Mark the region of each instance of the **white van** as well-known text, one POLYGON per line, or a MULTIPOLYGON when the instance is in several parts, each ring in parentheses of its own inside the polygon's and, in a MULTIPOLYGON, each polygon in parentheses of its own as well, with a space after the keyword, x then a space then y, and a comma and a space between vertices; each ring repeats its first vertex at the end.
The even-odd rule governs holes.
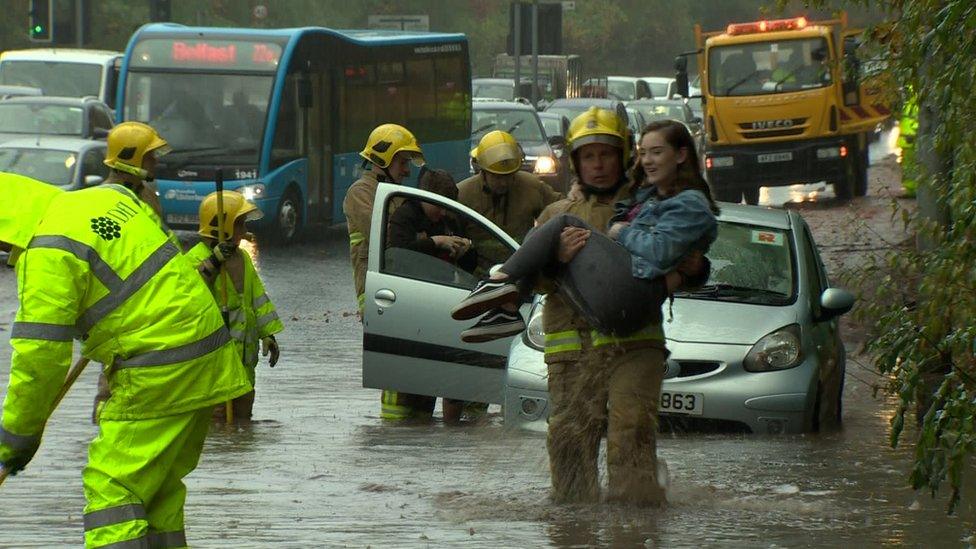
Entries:
POLYGON ((105 103, 114 111, 119 69, 123 53, 114 51, 62 48, 10 50, 0 54, 0 85, 26 86, 41 89, 44 95, 74 97, 94 96, 105 103))

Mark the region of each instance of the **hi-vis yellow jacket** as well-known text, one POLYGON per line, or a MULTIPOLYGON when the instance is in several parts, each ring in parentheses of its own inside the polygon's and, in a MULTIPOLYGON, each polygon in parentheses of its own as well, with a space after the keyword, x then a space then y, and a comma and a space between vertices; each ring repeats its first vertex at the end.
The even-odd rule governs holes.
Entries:
MULTIPOLYGON (((249 255, 242 248, 237 251, 243 265, 242 288, 237 288, 237 281, 233 284, 228 284, 231 275, 225 267, 212 286, 212 294, 220 306, 226 288, 228 319, 228 328, 238 347, 238 354, 242 356, 244 365, 251 369, 249 373, 253 385, 253 370, 258 362, 258 343, 263 338, 281 332, 284 328, 268 295, 249 255)), ((207 259, 213 252, 206 242, 199 242, 187 253, 196 265, 207 259)))
MULTIPOLYGON (((586 321, 563 297, 559 292, 548 291, 543 311, 543 329, 545 333, 545 361, 549 363, 578 360, 586 349, 603 347, 609 345, 620 346, 629 350, 652 347, 663 349, 665 345, 663 329, 660 323, 651 323, 631 335, 620 337, 597 332, 586 321)), ((609 220, 614 216, 614 202, 624 197, 628 191, 624 187, 613 200, 603 202, 593 195, 583 200, 563 199, 548 206, 539 217, 538 223, 543 224, 551 218, 562 213, 572 214, 587 222, 596 230, 605 233, 609 220)), ((544 292, 555 289, 544 281, 538 289, 544 292)))
MULTIPOLYGON (((9 386, 3 405, 0 445, 19 447, 40 437, 51 406, 71 364, 73 339, 82 339, 82 356, 104 364, 112 395, 101 412, 101 420, 134 420, 163 417, 208 407, 246 393, 252 388, 227 328, 209 290, 194 267, 168 236, 158 216, 128 190, 118 185, 107 185, 58 195, 52 199, 16 265, 20 305, 10 334, 13 350, 9 386)), ((0 241, 5 241, 5 229, 25 217, 0 204, 0 241)), ((41 183, 3 173, 2 182, 12 186, 41 183)))

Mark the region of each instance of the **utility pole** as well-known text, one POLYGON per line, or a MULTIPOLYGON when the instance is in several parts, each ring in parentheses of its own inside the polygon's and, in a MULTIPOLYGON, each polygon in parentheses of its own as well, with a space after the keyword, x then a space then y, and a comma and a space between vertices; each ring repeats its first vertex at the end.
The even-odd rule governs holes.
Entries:
POLYGON ((521 22, 522 5, 520 0, 514 3, 514 42, 513 46, 514 54, 514 75, 515 97, 518 97, 521 73, 521 53, 522 51, 521 36, 522 31, 521 26, 521 22))
POLYGON ((533 0, 532 11, 532 72, 533 76, 532 81, 531 100, 533 107, 537 106, 539 98, 538 95, 538 53, 539 47, 538 8, 539 10, 538 0, 533 0))
POLYGON ((83 49, 86 38, 85 33, 85 4, 87 0, 75 0, 75 26, 76 46, 83 49))

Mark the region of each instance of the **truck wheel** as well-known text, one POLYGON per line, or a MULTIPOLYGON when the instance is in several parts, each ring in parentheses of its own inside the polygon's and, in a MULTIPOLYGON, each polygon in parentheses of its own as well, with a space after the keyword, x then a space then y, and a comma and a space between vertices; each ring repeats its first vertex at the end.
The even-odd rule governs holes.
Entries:
POLYGON ((714 190, 715 200, 725 202, 729 202, 739 204, 742 200, 742 190, 737 188, 732 189, 728 188, 719 188, 714 190))
POLYGON ((760 190, 757 186, 756 188, 751 188, 743 189, 742 192, 746 204, 751 205, 758 205, 760 190))
POLYGON ((293 189, 289 189, 282 198, 279 204, 274 226, 273 230, 276 238, 281 244, 289 244, 295 241, 300 233, 301 225, 301 204, 298 192, 293 189))

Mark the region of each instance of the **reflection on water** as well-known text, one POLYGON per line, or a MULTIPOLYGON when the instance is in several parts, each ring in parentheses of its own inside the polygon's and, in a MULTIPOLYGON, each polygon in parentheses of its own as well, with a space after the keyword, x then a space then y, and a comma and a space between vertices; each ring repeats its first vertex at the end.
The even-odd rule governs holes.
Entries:
MULTIPOLYGON (((483 427, 446 427, 440 420, 418 425, 389 425, 378 420, 379 392, 361 388, 361 330, 355 316, 346 235, 331 230, 327 239, 285 249, 264 247, 259 259, 264 279, 287 327, 280 337, 283 358, 274 370, 258 365, 255 423, 247 427, 214 426, 198 470, 188 478, 187 530, 190 542, 199 547, 333 547, 337 546, 464 547, 802 546, 957 545, 974 530, 976 491, 968 487, 957 517, 944 516, 945 497, 934 500, 906 488, 911 446, 891 450, 885 442, 893 404, 872 400, 870 388, 849 376, 845 390, 845 429, 833 434, 786 437, 698 434, 662 434, 658 445, 671 470, 670 505, 660 510, 607 505, 551 505, 548 500, 548 465, 543 434, 506 431, 497 414, 483 427)), ((9 480, 0 490, 0 547, 75 546, 81 541, 83 497, 79 475, 86 458, 86 445, 96 432, 87 420, 97 372, 87 370, 51 421, 38 456, 25 473, 9 480)), ((8 330, 16 306, 13 271, 0 270, 0 329, 8 330)), ((10 349, 0 346, 0 384, 6 386, 10 349)))

